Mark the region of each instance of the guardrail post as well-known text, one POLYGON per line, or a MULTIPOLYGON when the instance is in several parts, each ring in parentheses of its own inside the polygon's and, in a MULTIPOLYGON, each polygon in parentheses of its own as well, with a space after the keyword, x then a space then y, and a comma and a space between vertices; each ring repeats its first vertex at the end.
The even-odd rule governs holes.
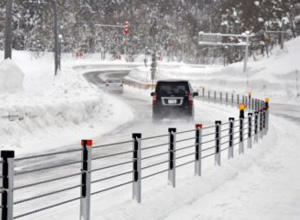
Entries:
POLYGON ((265 99, 266 105, 266 135, 269 129, 269 98, 267 98, 265 99))
POLYGON ((254 124, 254 139, 255 143, 258 143, 258 115, 259 117, 258 113, 259 115, 258 111, 255 111, 254 115, 255 113, 254 124))
POLYGON ((230 119, 229 117, 229 144, 228 159, 233 158, 234 156, 234 150, 233 146, 234 142, 233 144, 234 140, 234 121, 235 119, 231 117, 230 119))
POLYGON ((214 99, 216 103, 216 91, 214 91, 214 99))
POLYGON ((245 106, 244 104, 240 104, 239 108, 240 110, 240 118, 239 116, 240 122, 239 131, 240 135, 239 142, 240 140, 239 145, 239 153, 242 154, 244 153, 244 114, 245 106))
POLYGON ((252 105, 251 106, 253 111, 255 111, 255 99, 252 99, 252 105))
POLYGON ((220 152, 221 132, 221 121, 215 121, 215 126, 216 124, 215 130, 216 128, 215 133, 215 164, 218 164, 216 165, 221 166, 221 157, 220 152))
POLYGON ((220 92, 220 101, 221 105, 223 101, 223 94, 224 93, 220 92))
POLYGON ((228 105, 228 93, 226 91, 226 105, 228 105))
POLYGON ((176 186, 176 153, 175 155, 176 149, 176 128, 169 128, 169 163, 168 180, 168 184, 175 188, 176 186))
POLYGON ((80 210, 80 220, 90 220, 90 204, 91 184, 91 161, 92 157, 91 153, 92 145, 92 140, 83 140, 82 139, 81 144, 83 148, 82 155, 82 167, 81 182, 82 184, 81 189, 80 210))
POLYGON ((237 96, 237 104, 239 108, 240 98, 239 94, 238 93, 237 96))
POLYGON ((205 88, 203 86, 202 91, 202 97, 205 98, 205 88))
POLYGON ((262 113, 263 115, 263 135, 266 135, 266 108, 264 108, 262 113))
POLYGON ((133 199, 138 203, 141 203, 141 142, 142 134, 140 133, 134 133, 132 134, 133 142, 133 187, 132 191, 133 195, 133 199))
POLYGON ((208 92, 208 102, 210 102, 210 89, 208 92))
POLYGON ((202 160, 201 162, 202 152, 202 124, 196 124, 196 131, 195 138, 196 136, 195 143, 195 175, 197 176, 201 176, 201 168, 202 160))
POLYGON ((252 113, 248 113, 248 148, 252 148, 252 118, 253 114, 252 113))
POLYGON ((234 94, 232 93, 231 97, 232 101, 231 99, 232 103, 232 106, 234 106, 234 94))
POLYGON ((1 151, 1 157, 3 162, 2 167, 2 176, 3 174, 2 181, 2 191, 3 189, 2 196, 2 203, 1 201, 2 209, 2 220, 13 220, 13 203, 14 173, 14 162, 15 152, 13 151, 1 151))
POLYGON ((262 140, 263 136, 263 109, 260 109, 259 112, 259 125, 260 123, 259 128, 259 135, 262 140))
POLYGON ((251 110, 252 109, 251 106, 251 100, 252 94, 250 93, 248 93, 248 109, 251 110))

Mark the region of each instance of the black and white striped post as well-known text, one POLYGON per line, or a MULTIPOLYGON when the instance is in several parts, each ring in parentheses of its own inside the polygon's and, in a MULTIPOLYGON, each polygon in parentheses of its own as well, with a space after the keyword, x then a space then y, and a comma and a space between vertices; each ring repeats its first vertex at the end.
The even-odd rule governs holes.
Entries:
POLYGON ((262 140, 263 137, 263 111, 262 107, 259 111, 259 135, 262 140))
POLYGON ((255 111, 254 116, 254 142, 257 143, 258 143, 258 126, 259 112, 257 111, 255 111))
POLYGON ((221 166, 221 153, 220 149, 221 143, 220 145, 221 141, 221 121, 215 121, 215 163, 216 165, 221 166))
POLYGON ((226 94, 226 105, 228 105, 228 93, 226 92, 225 96, 226 94))
POLYGON ((267 98, 265 99, 266 105, 266 135, 269 129, 269 98, 267 98))
POLYGON ((239 145, 239 154, 243 154, 244 152, 244 114, 245 106, 242 102, 239 106, 240 112, 240 118, 239 116, 240 124, 239 129, 240 129, 239 131, 240 135, 239 142, 240 140, 239 145))
POLYGON ((215 90, 214 92, 214 100, 216 103, 217 96, 217 92, 215 90))
POLYGON ((141 142, 142 134, 140 133, 134 133, 132 134, 133 142, 133 187, 132 191, 133 199, 134 200, 138 203, 141 203, 141 142))
POLYGON ((82 155, 82 165, 81 184, 82 184, 81 189, 80 210, 80 219, 85 220, 90 220, 90 210, 91 204, 90 200, 91 190, 91 174, 92 148, 92 140, 83 140, 82 139, 81 144, 83 148, 82 155))
POLYGON ((234 121, 235 119, 231 117, 230 119, 229 117, 229 146, 228 157, 229 159, 234 157, 234 146, 233 148, 234 144, 234 121))
POLYGON ((220 101, 221 105, 223 101, 223 94, 224 93, 220 92, 220 101))
POLYGON ((202 156, 202 124, 196 124, 195 127, 196 127, 195 142, 195 175, 197 176, 201 176, 202 164, 201 158, 202 156))
POLYGON ((248 113, 248 141, 247 139, 248 145, 247 143, 248 148, 252 148, 252 119, 253 113, 248 113))
POLYGON ((247 105, 249 110, 253 109, 252 108, 251 105, 252 93, 248 93, 248 105, 247 105))
POLYGON ((2 189, 1 187, 2 193, 1 192, 2 197, 1 202, 2 207, 2 211, 1 220, 12 220, 13 218, 13 198, 14 178, 14 162, 15 152, 13 151, 1 151, 2 165, 2 176, 3 174, 2 181, 2 189))
POLYGON ((169 128, 169 162, 168 179, 168 184, 172 186, 174 189, 176 186, 176 149, 176 128, 169 128))

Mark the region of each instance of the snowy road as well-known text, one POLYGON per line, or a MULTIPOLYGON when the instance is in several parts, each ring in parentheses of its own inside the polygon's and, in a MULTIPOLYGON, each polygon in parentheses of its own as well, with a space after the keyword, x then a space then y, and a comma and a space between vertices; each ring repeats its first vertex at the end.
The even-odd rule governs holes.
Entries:
MULTIPOLYGON (((237 156, 233 161, 227 161, 225 153, 223 157, 223 164, 221 169, 214 167, 212 158, 204 162, 203 175, 201 179, 193 178, 193 165, 189 165, 178 170, 177 177, 178 185, 175 190, 166 186, 166 175, 162 174, 143 182, 143 203, 137 206, 131 202, 131 185, 122 188, 95 196, 92 200, 92 211, 93 219, 118 219, 122 220, 159 219, 237 219, 299 219, 300 196, 299 159, 299 152, 297 148, 300 139, 294 131, 299 129, 299 111, 292 109, 285 105, 275 105, 271 107, 278 116, 271 115, 271 121, 270 134, 251 151, 247 150, 245 156, 237 156), (291 117, 286 111, 295 115, 292 121, 285 119, 291 117)), ((168 127, 176 127, 180 130, 187 130, 193 128, 193 124, 189 124, 180 121, 163 123, 159 125, 151 123, 151 99, 147 91, 125 88, 124 94, 113 96, 131 108, 135 116, 132 121, 121 126, 110 133, 95 139, 96 145, 106 143, 129 140, 132 132, 142 132, 144 136, 166 133, 168 127)), ((211 125, 217 118, 227 122, 229 116, 237 117, 238 113, 236 109, 215 104, 196 101, 196 121, 201 122, 205 125, 211 125)), ((34 181, 49 179, 53 176, 63 176, 76 173, 80 170, 81 163, 79 164, 43 172, 38 175, 27 174, 15 177, 17 186, 34 181)), ((79 189, 20 204, 15 209, 18 214, 37 208, 44 204, 59 202, 79 196, 79 189)), ((33 192, 33 187, 14 192, 18 200, 58 189, 70 187, 80 183, 80 176, 63 182, 59 181, 38 188, 38 192, 33 192)), ((72 205, 28 217, 27 219, 48 219, 47 215, 57 219, 77 219, 79 203, 75 201, 72 205)), ((59 157, 55 156, 46 161, 39 159, 35 160, 30 164, 23 164, 23 168, 42 167, 48 164, 54 165, 68 161, 79 161, 81 157, 80 152, 63 155, 59 157)), ((101 71, 87 74, 87 79, 98 86, 102 83, 103 77, 112 76, 124 77, 127 73, 123 71, 101 71)), ((93 162, 93 167, 97 168, 130 160, 132 155, 128 154, 105 160, 98 160, 93 162)), ((131 144, 124 144, 113 148, 105 148, 94 151, 94 156, 105 155, 121 151, 130 151, 132 148, 131 144)), ((121 168, 93 173, 94 180, 131 170, 131 163, 121 168)), ((108 182, 101 182, 94 185, 92 190, 96 191, 131 179, 131 174, 108 182)), ((143 143, 143 147, 167 141, 167 137, 157 140, 143 143)), ((166 151, 167 146, 161 150, 152 150, 143 154, 146 156, 166 151)), ((167 160, 167 156, 143 163, 146 165, 163 160, 167 160)), ((164 164, 155 170, 164 169, 166 165, 164 164)), ((146 170, 143 175, 150 174, 146 170)))

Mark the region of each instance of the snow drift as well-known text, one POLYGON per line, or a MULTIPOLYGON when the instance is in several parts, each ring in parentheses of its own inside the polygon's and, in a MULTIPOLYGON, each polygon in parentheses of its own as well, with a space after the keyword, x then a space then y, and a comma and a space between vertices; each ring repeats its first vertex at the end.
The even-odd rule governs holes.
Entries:
POLYGON ((12 93, 19 92, 23 90, 23 84, 24 74, 22 70, 11 60, 7 59, 0 63, 0 94, 8 93, 12 93))

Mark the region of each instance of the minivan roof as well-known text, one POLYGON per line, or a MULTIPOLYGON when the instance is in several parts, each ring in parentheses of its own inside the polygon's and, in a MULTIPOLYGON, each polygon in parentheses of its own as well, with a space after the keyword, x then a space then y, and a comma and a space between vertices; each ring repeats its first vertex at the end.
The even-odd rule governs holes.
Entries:
POLYGON ((168 80, 161 80, 157 81, 157 83, 160 82, 190 82, 187 80, 181 80, 172 79, 168 80))

